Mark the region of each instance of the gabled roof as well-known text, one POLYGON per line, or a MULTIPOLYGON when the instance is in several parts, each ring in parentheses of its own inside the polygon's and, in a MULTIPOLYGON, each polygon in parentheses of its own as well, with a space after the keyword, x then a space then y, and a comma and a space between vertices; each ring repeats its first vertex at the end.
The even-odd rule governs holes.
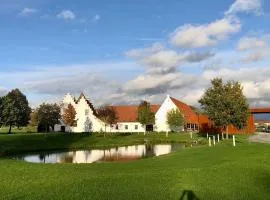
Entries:
MULTIPOLYGON (((138 105, 121 105, 117 106, 110 106, 116 111, 118 118, 117 122, 137 122, 138 105)), ((151 111, 155 113, 157 112, 160 107, 160 105, 151 105, 151 111)))
POLYGON ((197 124, 198 122, 198 116, 191 107, 184 103, 180 101, 179 100, 172 97, 169 98, 172 100, 172 101, 177 107, 180 111, 182 111, 185 117, 187 123, 192 123, 197 124))
POLYGON ((80 96, 77 101, 74 102, 76 103, 77 105, 79 101, 80 101, 83 97, 90 108, 93 112, 93 113, 96 117, 97 113, 93 105, 90 101, 90 99, 89 101, 83 93, 81 93, 80 96))

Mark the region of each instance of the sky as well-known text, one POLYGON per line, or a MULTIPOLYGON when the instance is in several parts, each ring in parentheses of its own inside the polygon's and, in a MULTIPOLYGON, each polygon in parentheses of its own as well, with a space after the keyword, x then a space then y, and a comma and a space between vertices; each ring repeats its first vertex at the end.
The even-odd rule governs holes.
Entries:
POLYGON ((144 99, 156 103, 161 103, 168 94, 191 105, 198 106, 198 101, 214 77, 222 77, 225 81, 230 80, 240 81, 251 107, 270 107, 270 0, 206 0, 202 1, 194 0, 113 0, 79 0, 0 0, 0 95, 4 95, 13 88, 20 88, 27 96, 30 104, 34 107, 43 102, 59 102, 67 92, 77 96, 83 91, 96 107, 103 104, 132 104, 144 99))

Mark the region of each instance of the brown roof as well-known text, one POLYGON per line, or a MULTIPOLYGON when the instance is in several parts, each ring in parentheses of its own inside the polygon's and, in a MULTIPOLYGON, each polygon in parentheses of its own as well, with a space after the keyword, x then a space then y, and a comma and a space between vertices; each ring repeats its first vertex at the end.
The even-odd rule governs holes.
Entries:
POLYGON ((181 112, 182 111, 185 117, 187 123, 192 123, 197 124, 198 122, 198 115, 193 111, 191 107, 184 103, 174 98, 170 97, 173 102, 178 108, 181 112))
MULTIPOLYGON (((118 118, 117 122, 135 122, 137 121, 138 105, 122 105, 118 106, 112 106, 112 108, 114 108, 117 114, 118 118)), ((151 105, 151 111, 155 113, 157 112, 160 107, 160 105, 151 105)))

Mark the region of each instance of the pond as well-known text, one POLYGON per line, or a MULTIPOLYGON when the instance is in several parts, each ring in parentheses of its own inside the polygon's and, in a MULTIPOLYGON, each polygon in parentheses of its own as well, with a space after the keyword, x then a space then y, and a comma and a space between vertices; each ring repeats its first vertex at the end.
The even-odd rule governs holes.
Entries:
POLYGON ((119 162, 135 160, 143 159, 144 158, 155 157, 171 153, 185 147, 185 144, 160 144, 154 145, 145 144, 141 145, 137 145, 117 147, 108 149, 91 149, 79 150, 60 152, 42 152, 30 154, 20 155, 14 158, 18 160, 23 160, 27 162, 38 163, 85 163, 108 162, 119 162))

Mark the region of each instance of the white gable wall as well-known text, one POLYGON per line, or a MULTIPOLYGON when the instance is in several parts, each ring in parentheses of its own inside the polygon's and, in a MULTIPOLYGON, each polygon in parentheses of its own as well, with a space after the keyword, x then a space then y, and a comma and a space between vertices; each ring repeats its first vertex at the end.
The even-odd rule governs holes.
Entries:
POLYGON ((168 95, 163 103, 157 112, 155 116, 156 120, 155 129, 155 131, 160 132, 165 132, 170 131, 170 129, 167 123, 167 113, 173 109, 178 109, 176 105, 174 104, 169 95, 168 95))
MULTIPOLYGON (((93 114, 93 111, 88 104, 85 98, 84 97, 80 98, 79 102, 76 103, 73 97, 69 94, 67 94, 64 98, 63 103, 65 108, 69 104, 73 105, 77 114, 76 113, 77 126, 75 127, 70 127, 66 126, 66 131, 69 132, 98 132, 102 130, 105 130, 105 124, 93 114)), ((61 129, 61 125, 56 125, 55 127, 55 131, 60 131, 61 129)))

